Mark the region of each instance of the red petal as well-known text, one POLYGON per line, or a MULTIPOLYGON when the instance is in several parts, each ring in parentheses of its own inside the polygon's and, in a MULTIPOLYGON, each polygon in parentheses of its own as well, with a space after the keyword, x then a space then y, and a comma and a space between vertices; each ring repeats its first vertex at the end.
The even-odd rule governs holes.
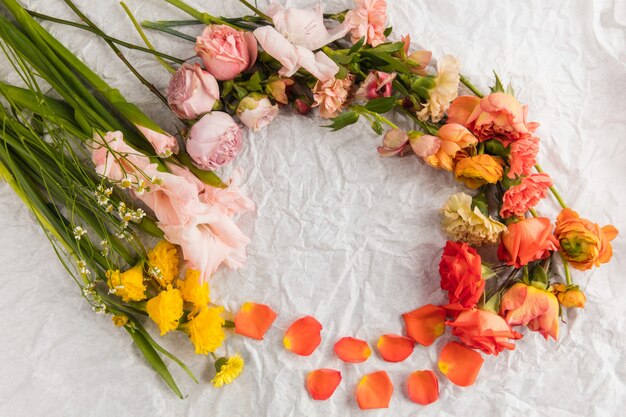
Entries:
POLYGON ((434 372, 429 370, 424 370, 422 371, 417 371, 411 374, 408 380, 408 394, 411 401, 423 405, 428 405, 438 400, 439 396, 438 380, 434 372))
POLYGON ((405 326, 407 335, 416 342, 425 346, 429 346, 440 336, 444 333, 446 316, 444 308, 428 304, 424 306, 408 313, 403 314, 403 318, 405 322, 405 326))
POLYGON ((309 373, 307 377, 307 389, 309 393, 314 400, 326 400, 330 398, 340 383, 342 379, 340 371, 329 369, 318 369, 309 373))
POLYGON ((342 361, 350 363, 360 363, 365 361, 371 356, 371 349, 366 341, 350 337, 344 337, 337 342, 334 346, 334 350, 337 355, 342 361))
POLYGON ((241 335, 260 340, 262 340, 266 332, 275 320, 277 315, 269 306, 250 302, 245 302, 235 317, 235 332, 241 335))
POLYGON ((320 333, 322 329, 322 325, 314 318, 310 316, 306 316, 294 322, 286 332, 283 341, 285 348, 299 355, 308 356, 318 347, 321 342, 321 337, 320 333))
POLYGON ((389 362, 400 362, 406 359, 413 352, 414 346, 414 340, 402 336, 392 335, 384 335, 379 338, 377 345, 383 359, 389 362))
POLYGON ((393 392, 393 386, 391 381, 385 371, 378 371, 364 376, 358 384, 356 395, 359 408, 363 410, 367 409, 388 408, 389 403, 393 392))
POLYGON ((448 377, 449 380, 455 384, 463 387, 473 385, 480 370, 484 360, 479 353, 457 342, 450 342, 445 345, 440 354, 438 365, 441 372, 448 377))

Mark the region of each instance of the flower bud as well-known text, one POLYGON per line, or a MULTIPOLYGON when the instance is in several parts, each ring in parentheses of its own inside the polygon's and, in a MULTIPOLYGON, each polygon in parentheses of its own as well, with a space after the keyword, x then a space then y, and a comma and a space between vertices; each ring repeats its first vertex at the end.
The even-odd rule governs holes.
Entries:
POLYGON ((579 289, 578 285, 573 285, 567 286, 563 284, 555 284, 551 287, 553 288, 553 292, 556 296, 559 302, 563 307, 570 308, 584 308, 586 301, 586 297, 583 291, 579 289))
POLYGON ((279 110, 277 104, 272 104, 266 95, 255 93, 251 93, 239 102, 236 112, 243 124, 251 129, 255 132, 260 130, 269 125, 276 116, 279 110))
POLYGON ((294 110, 298 113, 302 115, 305 115, 311 112, 312 107, 310 101, 305 97, 300 97, 295 100, 294 105, 294 110))

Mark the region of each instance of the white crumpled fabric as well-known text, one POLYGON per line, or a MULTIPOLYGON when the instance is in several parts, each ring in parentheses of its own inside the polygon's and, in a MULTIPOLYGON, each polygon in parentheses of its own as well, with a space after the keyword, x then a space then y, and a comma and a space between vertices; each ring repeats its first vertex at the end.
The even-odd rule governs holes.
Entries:
MULTIPOLYGON (((554 179, 566 200, 584 216, 603 224, 612 223, 623 233, 614 242, 613 262, 589 273, 573 272, 589 299, 585 310, 568 311, 558 344, 526 331, 514 351, 487 358, 474 387, 455 387, 440 374, 441 399, 425 408, 407 400, 405 382, 411 371, 436 368, 436 358, 447 336, 428 348, 419 347, 404 363, 388 364, 374 354, 365 364, 344 365, 331 352, 335 340, 348 335, 366 339, 373 346, 380 334, 403 332, 400 314, 422 305, 445 301, 438 285, 437 261, 445 240, 438 227, 438 209, 451 194, 464 189, 448 175, 428 168, 413 158, 380 159, 375 151, 380 139, 362 122, 335 134, 320 126, 326 123, 318 118, 294 116, 287 109, 269 128, 256 134, 248 133, 245 149, 235 164, 245 170, 243 185, 259 209, 241 220, 244 228, 252 237, 247 265, 237 272, 222 270, 213 279, 212 296, 234 311, 248 299, 271 305, 280 315, 262 342, 233 336, 222 353, 242 352, 247 364, 239 381, 220 390, 209 385, 213 372, 206 358, 195 355, 185 336, 171 334, 159 340, 188 363, 202 382, 196 386, 176 365, 170 367, 187 399, 179 401, 146 363, 123 330, 113 327, 110 318, 93 314, 61 266, 38 226, 6 184, 0 184, 0 416, 169 416, 468 416, 620 416, 626 408, 626 270, 626 185, 626 2, 622 0, 440 1, 389 0, 389 14, 396 36, 410 32, 413 41, 432 50, 435 58, 450 52, 461 60, 463 72, 484 91, 492 81, 492 68, 514 85, 520 100, 530 105, 530 120, 541 121, 541 163, 554 179), (353 391, 362 374, 383 369, 388 372, 396 388, 388 410, 360 412, 353 391), (282 334, 293 320, 310 313, 324 325, 322 346, 307 359, 291 354, 282 347, 282 334), (343 381, 329 402, 314 402, 307 394, 304 383, 307 372, 320 366, 342 370, 343 381)), ((164 128, 174 131, 174 119, 123 66, 101 40, 85 33, 53 25, 52 32, 104 77, 161 122, 164 128)), ((116 1, 77 1, 82 9, 111 34, 141 43, 116 1)), ((139 20, 186 18, 184 14, 159 0, 127 0, 139 20)), ((169 76, 151 57, 131 50, 127 57, 162 90, 169 76)), ((193 56, 192 43, 148 33, 158 48, 181 57, 193 56)), ((189 3, 215 14, 238 15, 245 11, 236 1, 195 1, 189 3)), ((28 0, 29 8, 67 18, 71 14, 61 0, 28 0)), ((327 12, 351 8, 349 0, 334 0, 326 3, 327 12)), ((2 64, 2 79, 17 81, 6 62, 2 64)), ((538 211, 555 216, 556 210, 550 202, 543 202, 538 211)), ((289 6, 313 6, 313 1, 288 1, 289 6)))

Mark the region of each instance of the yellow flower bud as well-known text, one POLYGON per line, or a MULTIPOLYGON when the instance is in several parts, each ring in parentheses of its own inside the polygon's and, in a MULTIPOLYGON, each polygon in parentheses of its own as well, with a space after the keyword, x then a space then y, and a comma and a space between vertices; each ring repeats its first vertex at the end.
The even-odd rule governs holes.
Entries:
POLYGON ((454 170, 455 178, 459 181, 463 182, 468 188, 476 189, 488 183, 493 184, 497 183, 502 177, 503 173, 502 162, 500 159, 487 154, 481 154, 460 159, 457 163, 454 170))
POLYGON ((112 321, 114 325, 118 327, 122 327, 126 325, 128 321, 128 317, 124 315, 116 315, 112 316, 112 321))
POLYGON ((579 287, 575 285, 567 286, 563 284, 553 284, 553 291, 557 298, 559 302, 563 307, 570 308, 584 308, 586 301, 586 297, 583 291, 579 289, 579 287))

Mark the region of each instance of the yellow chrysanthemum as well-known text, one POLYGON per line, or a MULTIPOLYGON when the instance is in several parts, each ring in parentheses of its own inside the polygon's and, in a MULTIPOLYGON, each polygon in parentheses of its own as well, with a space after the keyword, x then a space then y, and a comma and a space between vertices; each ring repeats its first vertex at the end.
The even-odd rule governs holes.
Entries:
POLYGON ((106 273, 108 286, 111 290, 111 292, 122 298, 123 302, 136 301, 140 301, 146 298, 145 294, 146 288, 143 282, 143 263, 140 263, 121 274, 119 270, 108 270, 106 273))
POLYGON ((213 385, 218 388, 231 383, 240 375, 243 370, 245 362, 243 358, 238 353, 229 358, 220 358, 216 363, 217 372, 212 381, 213 385))
POLYGON ((150 251, 148 253, 149 262, 152 267, 158 270, 159 273, 155 277, 161 286, 165 287, 168 285, 173 283, 174 279, 178 276, 180 259, 176 247, 168 241, 162 240, 150 251))
POLYGON ((169 285, 166 290, 162 291, 155 297, 149 300, 146 305, 146 309, 150 318, 158 325, 162 336, 168 332, 177 328, 179 323, 179 319, 183 314, 183 300, 180 290, 174 289, 169 285))
POLYGON ((200 309, 206 306, 210 301, 210 292, 208 282, 200 282, 200 271, 192 269, 187 269, 185 276, 185 280, 177 280, 177 286, 180 290, 184 301, 192 303, 196 309, 200 309))
POLYGON ((205 307, 188 322, 181 327, 189 336, 197 354, 207 354, 214 351, 221 346, 225 338, 225 334, 222 327, 226 321, 221 316, 223 309, 222 307, 205 307))
POLYGON ((506 230, 506 226, 498 221, 494 220, 491 216, 487 217, 476 207, 472 208, 472 197, 464 193, 458 193, 451 196, 444 205, 442 211, 442 227, 447 234, 455 241, 465 242, 471 245, 496 244, 501 233, 506 230))

